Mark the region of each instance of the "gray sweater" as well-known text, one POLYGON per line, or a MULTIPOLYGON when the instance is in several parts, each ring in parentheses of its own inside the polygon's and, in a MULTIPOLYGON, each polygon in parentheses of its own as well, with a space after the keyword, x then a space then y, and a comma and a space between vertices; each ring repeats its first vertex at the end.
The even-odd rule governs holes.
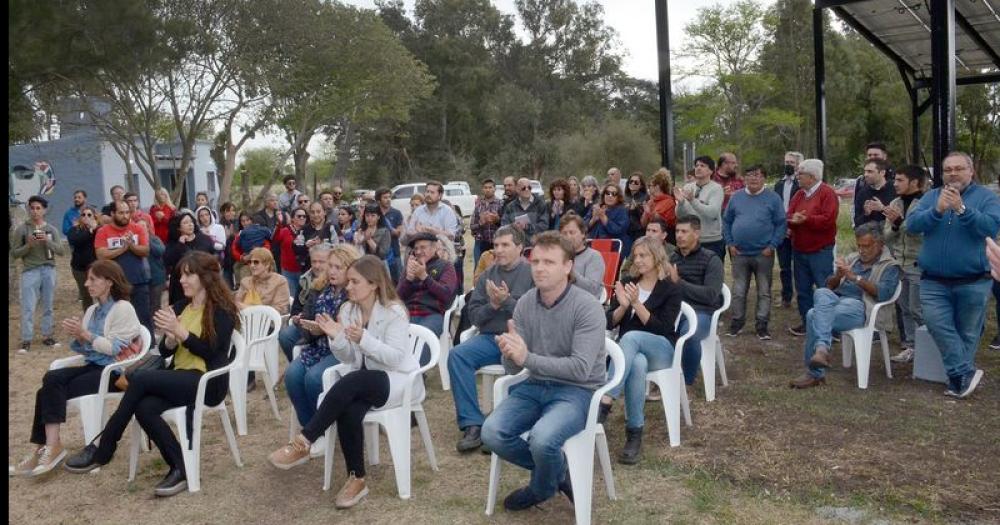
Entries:
POLYGON ((520 257, 514 267, 509 270, 502 269, 499 264, 493 264, 488 268, 477 282, 469 301, 468 311, 470 322, 479 329, 480 333, 489 334, 497 334, 505 332, 507 321, 512 318, 518 299, 534 286, 530 264, 520 257), (492 281, 496 284, 505 282, 511 295, 501 304, 500 309, 494 309, 490 302, 486 289, 486 280, 492 281))
MULTIPOLYGON (((571 284, 551 308, 542 303, 537 288, 531 289, 518 300, 513 317, 517 330, 527 345, 528 355, 524 365, 532 379, 558 382, 595 390, 606 383, 606 354, 604 348, 606 319, 601 305, 591 294, 571 284)), ((519 373, 522 368, 504 357, 502 363, 509 374, 519 373)))
POLYGON ((723 239, 722 230, 722 210, 724 199, 724 191, 721 185, 711 180, 701 187, 693 182, 684 186, 684 190, 692 193, 693 199, 678 203, 677 212, 678 217, 693 215, 697 216, 701 222, 701 233, 700 240, 704 243, 719 241, 723 239))
POLYGON ((574 266, 573 273, 576 285, 598 298, 600 297, 605 271, 605 264, 603 259, 599 252, 591 248, 586 248, 574 257, 574 266))

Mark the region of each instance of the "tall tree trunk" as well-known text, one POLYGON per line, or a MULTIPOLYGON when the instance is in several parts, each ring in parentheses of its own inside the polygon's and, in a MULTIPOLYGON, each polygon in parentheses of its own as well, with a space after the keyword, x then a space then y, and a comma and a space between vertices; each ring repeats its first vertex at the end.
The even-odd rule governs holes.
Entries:
POLYGON ((342 132, 335 138, 336 150, 336 162, 331 179, 333 184, 343 186, 350 163, 351 159, 351 153, 356 137, 355 127, 350 119, 345 119, 342 132))

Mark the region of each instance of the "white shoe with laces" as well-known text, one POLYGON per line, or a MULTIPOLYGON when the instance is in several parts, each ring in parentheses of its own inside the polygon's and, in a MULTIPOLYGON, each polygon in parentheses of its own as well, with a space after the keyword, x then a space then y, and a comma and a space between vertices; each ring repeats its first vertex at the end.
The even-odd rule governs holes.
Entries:
POLYGON ((907 363, 912 361, 914 357, 915 352, 913 348, 907 347, 900 352, 896 355, 891 358, 891 362, 902 363, 907 363))

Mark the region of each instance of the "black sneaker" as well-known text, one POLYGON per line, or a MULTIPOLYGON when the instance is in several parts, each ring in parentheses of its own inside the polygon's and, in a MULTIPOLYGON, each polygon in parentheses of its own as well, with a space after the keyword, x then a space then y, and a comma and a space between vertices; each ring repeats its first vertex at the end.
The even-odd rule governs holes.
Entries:
POLYGON ((978 385, 984 374, 983 370, 977 369, 962 377, 960 381, 958 392, 958 398, 963 399, 971 395, 978 385))
POLYGON ((532 491, 529 486, 525 486, 514 491, 507 496, 504 500, 504 508, 509 511, 518 511, 525 510, 545 501, 537 497, 532 491))
POLYGON ((186 477, 183 471, 175 468, 170 470, 164 478, 158 483, 154 489, 154 495, 158 497, 168 497, 173 496, 187 489, 187 484, 186 477))
POLYGON ((1000 333, 998 333, 990 342, 988 346, 989 346, 990 349, 999 350, 1000 350, 1000 333))
POLYGON ((738 324, 734 324, 730 326, 726 334, 729 337, 735 337, 739 335, 743 327, 742 323, 738 324))
POLYGON ((43 339, 42 344, 49 347, 56 347, 61 346, 61 344, 57 342, 54 338, 50 336, 43 339))
POLYGON ((482 446, 481 433, 481 426, 477 425, 470 425, 465 428, 463 437, 457 443, 456 448, 458 452, 463 453, 474 451, 482 446))
POLYGON ((767 326, 759 326, 756 330, 756 334, 759 340, 763 341, 773 339, 769 333, 767 326))
POLYGON ((799 326, 791 327, 787 330, 793 335, 798 336, 804 336, 806 333, 806 327, 800 324, 799 326))
POLYGON ((75 473, 85 473, 102 466, 97 462, 95 458, 97 451, 97 445, 89 444, 80 451, 67 458, 64 463, 64 468, 69 471, 75 473))

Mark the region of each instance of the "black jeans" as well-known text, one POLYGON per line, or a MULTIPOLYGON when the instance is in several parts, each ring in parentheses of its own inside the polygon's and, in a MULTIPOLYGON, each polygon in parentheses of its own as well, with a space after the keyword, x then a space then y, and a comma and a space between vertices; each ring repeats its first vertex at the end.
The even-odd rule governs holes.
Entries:
POLYGON ((722 262, 725 263, 726 248, 724 239, 719 241, 709 242, 705 242, 701 243, 701 247, 705 249, 709 250, 717 254, 722 262))
MULTIPOLYGON (((175 407, 193 405, 202 372, 194 370, 169 370, 140 371, 131 376, 124 396, 116 411, 111 416, 100 438, 100 443, 95 459, 99 464, 107 464, 112 459, 118 443, 133 415, 156 445, 168 466, 184 471, 182 450, 168 423, 161 416, 162 412, 175 407)), ((228 383, 228 373, 211 381, 206 392, 206 405, 213 406, 224 400, 228 383)), ((193 431, 191 422, 192 414, 188 409, 187 424, 189 435, 193 431)))
POLYGON ((792 264, 792 248, 790 238, 785 238, 781 245, 777 249, 778 260, 780 269, 781 293, 781 301, 786 304, 790 303, 794 295, 792 264))
MULTIPOLYGON (((91 364, 87 364, 83 366, 51 370, 43 376, 42 385, 37 392, 30 442, 34 444, 42 445, 46 444, 45 424, 63 423, 66 421, 66 404, 69 399, 85 395, 96 394, 99 388, 100 377, 103 367, 91 364)), ((118 391, 113 382, 109 386, 109 391, 118 391)))
POLYGON ((303 429, 301 434, 312 443, 320 438, 333 423, 337 423, 337 432, 345 460, 347 472, 359 477, 365 477, 363 419, 370 408, 384 405, 388 399, 390 386, 388 375, 383 371, 362 369, 347 374, 333 385, 320 405, 315 415, 303 429))
POLYGON ((151 306, 151 292, 149 284, 133 284, 130 296, 130 302, 133 306, 139 321, 142 326, 146 327, 150 334, 154 334, 155 327, 153 321, 151 306))

